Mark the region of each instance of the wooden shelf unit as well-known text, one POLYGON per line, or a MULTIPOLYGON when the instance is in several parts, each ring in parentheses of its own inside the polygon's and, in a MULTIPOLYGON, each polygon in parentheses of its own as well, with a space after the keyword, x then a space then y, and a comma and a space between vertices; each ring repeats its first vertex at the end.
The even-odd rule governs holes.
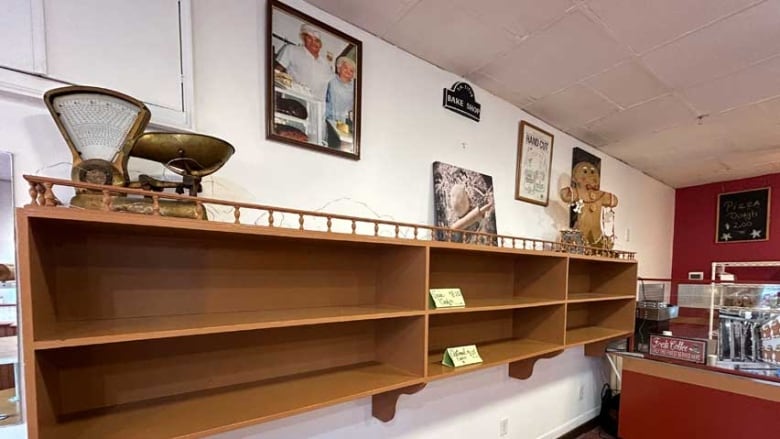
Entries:
POLYGON ((637 279, 638 273, 637 264, 629 261, 619 260, 607 260, 584 256, 572 255, 569 261, 567 298, 570 301, 587 301, 614 298, 620 299, 627 298, 636 298, 637 279))
POLYGON ((566 346, 569 347, 601 341, 629 335, 633 332, 635 313, 635 299, 629 299, 568 303, 566 315, 566 346))
POLYGON ((519 250, 514 253, 476 251, 472 249, 456 249, 432 247, 430 251, 430 288, 444 288, 453 287, 460 288, 468 308, 484 309, 514 308, 561 303, 565 300, 567 257, 559 253, 530 252, 519 250))
POLYGON ((398 395, 418 391, 427 381, 508 363, 510 377, 528 378, 536 360, 556 355, 570 345, 598 346, 603 341, 628 335, 632 331, 636 262, 538 251, 265 227, 49 207, 30 207, 18 210, 19 260, 27 418, 30 438, 199 437, 367 396, 374 396, 374 414, 382 420, 391 420, 398 395), (454 370, 440 365, 444 348, 476 343, 484 363, 454 370), (443 310, 428 309, 428 288, 461 287, 467 307, 443 310))
MULTIPOLYGON (((160 428, 174 436, 219 432, 227 421, 232 424, 251 423, 293 414, 314 406, 323 406, 344 400, 359 394, 365 396, 422 382, 424 316, 403 318, 292 327, 44 350, 35 352, 39 378, 38 385, 46 390, 45 398, 38 397, 40 436, 62 438, 89 437, 157 437, 156 429, 160 428), (169 415, 180 415, 180 425, 123 425, 123 429, 112 432, 117 421, 129 421, 154 410, 169 415), (209 419, 203 419, 193 425, 187 410, 209 413, 209 419), (54 419, 42 417, 42 413, 52 414, 54 419)), ((164 420, 165 416, 153 415, 153 419, 164 420)))
POLYGON ((541 307, 520 309, 433 315, 429 316, 428 367, 428 376, 434 379, 475 369, 513 362, 563 349, 565 320, 565 305, 551 305, 541 307), (450 368, 442 365, 443 353, 446 347, 475 344, 483 360, 481 364, 463 368, 450 368))

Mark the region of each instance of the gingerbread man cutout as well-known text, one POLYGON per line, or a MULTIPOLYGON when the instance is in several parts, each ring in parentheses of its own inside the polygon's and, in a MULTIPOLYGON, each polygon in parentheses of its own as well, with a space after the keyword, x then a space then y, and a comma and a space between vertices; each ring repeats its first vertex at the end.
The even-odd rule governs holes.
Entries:
POLYGON ((586 245, 596 247, 611 249, 613 244, 612 240, 603 234, 601 223, 602 209, 607 208, 615 208, 618 204, 618 199, 614 194, 600 190, 600 175, 596 166, 588 162, 580 162, 575 165, 572 171, 572 186, 561 189, 560 195, 564 202, 581 204, 574 227, 582 232, 586 245))

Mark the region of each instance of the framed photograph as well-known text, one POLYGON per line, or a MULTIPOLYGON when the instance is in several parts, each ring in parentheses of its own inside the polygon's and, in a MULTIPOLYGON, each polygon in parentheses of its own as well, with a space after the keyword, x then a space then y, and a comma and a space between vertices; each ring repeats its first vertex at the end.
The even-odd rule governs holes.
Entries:
POLYGON ((734 192, 722 193, 718 195, 716 229, 715 243, 727 243, 757 241, 764 241, 769 240, 771 187, 734 192))
POLYGON ((517 159, 516 182, 515 199, 545 206, 549 204, 549 190, 554 136, 547 132, 525 121, 521 121, 519 130, 517 159))
POLYGON ((275 0, 268 1, 267 47, 266 132, 268 139, 359 160, 360 153, 362 42, 332 27, 275 0))
POLYGON ((492 177, 478 172, 441 162, 433 162, 434 203, 434 218, 436 226, 452 229, 452 233, 437 232, 433 238, 439 240, 472 244, 497 245, 497 240, 493 237, 463 232, 479 232, 493 235, 497 233, 493 182, 492 177))

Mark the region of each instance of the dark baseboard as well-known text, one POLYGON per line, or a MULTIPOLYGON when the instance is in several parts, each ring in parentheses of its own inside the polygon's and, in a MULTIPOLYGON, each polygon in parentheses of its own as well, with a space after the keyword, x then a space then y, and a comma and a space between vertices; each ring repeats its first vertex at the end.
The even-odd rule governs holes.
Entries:
POLYGON ((564 434, 557 439, 576 439, 581 435, 595 428, 599 425, 598 416, 597 416, 564 434))

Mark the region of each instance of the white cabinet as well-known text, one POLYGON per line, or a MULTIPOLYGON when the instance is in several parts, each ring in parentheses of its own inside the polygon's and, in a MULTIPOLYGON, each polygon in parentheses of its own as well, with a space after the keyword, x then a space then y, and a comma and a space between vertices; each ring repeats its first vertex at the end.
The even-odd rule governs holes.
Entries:
POLYGON ((43 67, 41 63, 43 56, 43 40, 35 29, 42 28, 43 13, 42 8, 42 0, 1 0, 0 5, 0 66, 6 66, 14 69, 31 72, 35 71, 40 72, 43 67))
MULTIPOLYGON (((164 125, 191 128, 192 82, 192 57, 190 0, 3 0, 0 21, 0 66, 37 75, 18 73, 15 85, 33 91, 27 94, 42 94, 45 90, 67 84, 91 85, 113 89, 145 101, 152 111, 152 122, 164 125)), ((0 77, 0 89, 5 82, 7 91, 13 91, 15 84, 6 70, 0 77)))

